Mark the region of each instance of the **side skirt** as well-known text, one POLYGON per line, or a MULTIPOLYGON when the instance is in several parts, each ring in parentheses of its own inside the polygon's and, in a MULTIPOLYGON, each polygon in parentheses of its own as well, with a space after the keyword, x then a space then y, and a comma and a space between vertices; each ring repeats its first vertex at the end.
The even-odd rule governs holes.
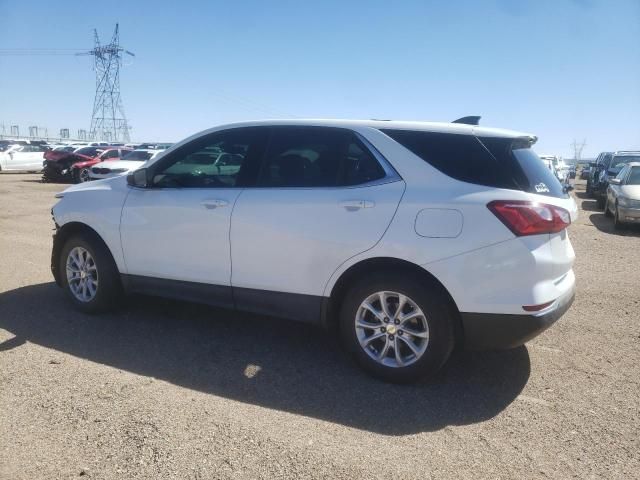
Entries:
POLYGON ((254 289, 218 285, 135 275, 121 274, 123 287, 127 293, 138 293, 206 304, 219 307, 232 309, 288 319, 308 323, 321 325, 322 305, 327 302, 325 297, 310 295, 254 289))

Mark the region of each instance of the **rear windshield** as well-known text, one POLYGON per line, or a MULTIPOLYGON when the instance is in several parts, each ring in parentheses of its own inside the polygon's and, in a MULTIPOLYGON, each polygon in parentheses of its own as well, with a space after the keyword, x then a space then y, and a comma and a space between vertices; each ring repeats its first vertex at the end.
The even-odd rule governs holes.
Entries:
POLYGON ((465 135, 418 131, 384 129, 383 132, 443 173, 457 180, 490 187, 518 190, 554 197, 563 198, 567 196, 561 184, 552 172, 529 146, 528 142, 510 138, 477 137, 470 135, 465 135))

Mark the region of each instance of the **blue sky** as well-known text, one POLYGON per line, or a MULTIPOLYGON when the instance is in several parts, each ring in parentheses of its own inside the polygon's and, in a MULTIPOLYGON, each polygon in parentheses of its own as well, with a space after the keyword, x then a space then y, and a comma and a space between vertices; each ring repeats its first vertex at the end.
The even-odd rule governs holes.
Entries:
MULTIPOLYGON (((539 135, 538 152, 572 156, 570 144, 574 138, 588 140, 583 157, 595 156, 600 150, 640 148, 640 0, 558 0, 346 1, 152 1, 66 2, 0 0, 0 48, 92 48, 94 26, 105 42, 110 38, 115 22, 120 22, 122 45, 136 53, 135 61, 121 70, 121 92, 134 139, 175 141, 210 126, 246 119, 291 117, 332 118, 376 118, 449 121, 464 115, 480 114, 484 125, 522 130, 539 135)), ((61 56, 0 56, 0 122, 47 126, 49 130, 89 128, 95 81, 91 57, 61 56)))

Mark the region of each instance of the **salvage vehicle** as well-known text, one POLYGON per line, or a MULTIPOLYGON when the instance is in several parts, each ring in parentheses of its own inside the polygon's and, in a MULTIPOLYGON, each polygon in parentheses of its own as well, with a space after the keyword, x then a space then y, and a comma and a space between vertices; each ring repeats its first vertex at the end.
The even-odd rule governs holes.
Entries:
POLYGON ((607 198, 605 206, 605 215, 614 218, 614 228, 620 229, 631 223, 640 224, 640 157, 638 161, 631 162, 624 165, 617 176, 609 181, 609 185, 607 193, 607 198))
POLYGON ((122 147, 105 147, 105 150, 95 157, 89 160, 80 161, 71 165, 71 176, 74 183, 81 183, 91 180, 90 175, 90 171, 91 167, 100 163, 108 161, 112 162, 117 161, 122 157, 127 155, 132 151, 130 148, 122 147))
POLYGON ((137 149, 128 152, 122 156, 122 159, 99 163, 92 166, 88 173, 90 180, 98 180, 126 174, 129 172, 138 168, 145 162, 151 159, 160 152, 159 150, 143 149, 137 149))
POLYGON ((42 156, 46 149, 42 144, 35 144, 25 143, 12 145, 2 152, 0 152, 0 171, 19 171, 38 172, 42 170, 42 156))
POLYGON ((477 126, 478 117, 467 117, 452 123, 328 120, 277 120, 234 124, 203 131, 164 151, 128 175, 73 186, 60 193, 52 212, 56 228, 51 259, 52 276, 76 308, 89 314, 114 308, 126 292, 170 297, 291 319, 323 326, 338 337, 366 371, 392 382, 408 382, 434 374, 446 362, 457 343, 473 349, 513 348, 527 342, 558 320, 574 302, 574 252, 566 229, 577 216, 577 204, 531 148, 538 138, 531 134, 477 126))
POLYGON ((106 148, 101 146, 85 146, 49 159, 45 158, 44 162, 42 162, 43 172, 43 181, 70 181, 74 179, 72 177, 73 171, 71 167, 76 163, 90 161, 101 154, 106 148))
POLYGON ((626 163, 640 161, 640 152, 632 151, 617 151, 607 157, 605 162, 601 165, 597 174, 597 181, 592 182, 592 189, 593 195, 596 199, 598 208, 604 209, 610 180, 616 177, 626 163))

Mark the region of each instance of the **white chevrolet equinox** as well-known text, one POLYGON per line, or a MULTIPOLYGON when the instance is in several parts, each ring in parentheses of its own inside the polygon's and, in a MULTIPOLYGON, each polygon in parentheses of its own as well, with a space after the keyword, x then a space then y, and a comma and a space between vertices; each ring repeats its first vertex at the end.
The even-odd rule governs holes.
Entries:
POLYGON ((473 349, 512 348, 523 344, 553 324, 574 301, 574 253, 566 230, 577 214, 576 204, 531 148, 537 137, 526 133, 479 127, 473 118, 452 123, 320 120, 264 121, 228 125, 201 132, 171 147, 129 175, 72 186, 60 194, 52 213, 56 224, 51 267, 56 280, 79 310, 93 313, 114 307, 123 293, 142 293, 199 302, 318 324, 339 335, 360 365, 370 372, 391 381, 406 382, 435 373, 444 363, 457 343, 473 349))

